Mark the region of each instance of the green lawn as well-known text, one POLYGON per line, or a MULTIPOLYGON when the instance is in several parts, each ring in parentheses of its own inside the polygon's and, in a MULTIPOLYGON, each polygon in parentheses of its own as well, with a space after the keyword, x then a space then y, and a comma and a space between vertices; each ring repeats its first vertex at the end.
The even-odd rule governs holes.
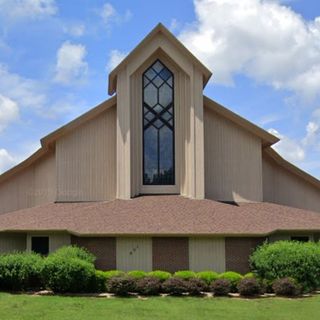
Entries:
POLYGON ((162 298, 149 298, 145 300, 141 300, 134 298, 116 298, 108 299, 104 298, 64 297, 55 296, 47 297, 20 295, 13 295, 4 293, 0 293, 0 320, 9 319, 37 319, 41 320, 50 319, 66 319, 71 320, 92 319, 96 320, 103 319, 111 320, 124 319, 137 319, 141 320, 146 319, 150 320, 157 319, 184 319, 182 320, 211 319, 262 320, 270 319, 293 320, 297 319, 302 320, 315 319, 319 319, 320 309, 320 296, 310 298, 298 299, 270 298, 249 300, 241 299, 219 298, 176 298, 172 297, 162 298))

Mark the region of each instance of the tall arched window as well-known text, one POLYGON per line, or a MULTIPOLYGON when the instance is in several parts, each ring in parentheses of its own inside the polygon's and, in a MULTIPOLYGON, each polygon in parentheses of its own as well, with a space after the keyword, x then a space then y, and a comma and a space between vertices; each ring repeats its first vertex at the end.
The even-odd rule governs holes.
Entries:
POLYGON ((175 185, 174 147, 174 78, 172 72, 158 60, 154 64, 145 71, 143 75, 143 185, 175 185))

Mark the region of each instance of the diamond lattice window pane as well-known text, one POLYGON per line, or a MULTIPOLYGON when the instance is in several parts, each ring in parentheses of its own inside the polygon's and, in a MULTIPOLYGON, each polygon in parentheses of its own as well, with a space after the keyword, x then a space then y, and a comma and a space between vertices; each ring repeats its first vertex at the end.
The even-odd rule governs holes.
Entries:
POLYGON ((158 61, 151 67, 158 73, 159 73, 164 67, 160 61, 158 61))
POLYGON ((162 106, 166 107, 167 106, 171 103, 173 98, 172 95, 172 90, 166 83, 160 87, 159 92, 159 102, 162 106))
POLYGON ((162 85, 164 81, 160 76, 156 76, 156 77, 153 81, 153 82, 158 88, 162 85))
POLYGON ((158 91, 156 87, 151 83, 144 89, 144 102, 148 104, 151 108, 152 107, 157 103, 157 93, 158 91))
POLYGON ((171 72, 166 68, 163 68, 163 69, 159 74, 163 80, 164 79, 166 81, 172 76, 171 72))
POLYGON ((145 73, 145 76, 149 78, 151 80, 156 76, 156 72, 151 68, 145 73))

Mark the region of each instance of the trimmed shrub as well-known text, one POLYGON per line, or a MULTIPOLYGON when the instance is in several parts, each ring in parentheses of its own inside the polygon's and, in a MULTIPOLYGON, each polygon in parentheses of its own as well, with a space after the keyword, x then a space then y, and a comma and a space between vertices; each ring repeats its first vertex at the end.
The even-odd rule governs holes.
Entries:
POLYGON ((147 275, 146 272, 139 270, 134 270, 127 273, 128 276, 133 278, 134 279, 140 279, 146 276, 147 275))
POLYGON ((187 292, 191 295, 196 296, 201 295, 204 290, 205 292, 206 287, 207 287, 206 283, 202 280, 198 278, 192 278, 187 281, 186 280, 186 284, 187 292))
POLYGON ((260 278, 272 281, 276 279, 291 277, 297 280, 303 287, 306 291, 315 289, 320 287, 320 279, 319 275, 320 265, 320 244, 318 243, 309 242, 305 243, 292 241, 280 241, 270 244, 266 243, 256 249, 256 250, 250 257, 251 266, 254 271, 260 278))
POLYGON ((162 284, 162 288, 164 291, 165 292, 175 296, 179 296, 186 292, 187 292, 187 286, 186 281, 179 277, 173 277, 168 279, 162 284))
POLYGON ((241 296, 247 296, 245 297, 255 296, 259 294, 260 292, 260 286, 258 282, 255 278, 251 277, 247 277, 249 278, 245 278, 239 281, 237 288, 241 296))
POLYGON ((291 297, 296 296, 300 293, 300 289, 295 280, 291 278, 281 278, 283 279, 278 279, 274 281, 272 287, 276 295, 280 296, 284 296, 291 297))
POLYGON ((172 276, 171 273, 164 271, 157 270, 155 271, 149 272, 147 275, 147 276, 154 277, 158 279, 162 282, 163 282, 168 279, 172 276))
POLYGON ((96 270, 95 273, 95 274, 92 279, 89 286, 89 291, 92 292, 106 292, 107 288, 106 286, 107 284, 107 278, 105 272, 100 270, 96 270))
POLYGON ((133 278, 126 276, 115 276, 117 277, 113 277, 108 281, 107 286, 107 290, 110 292, 115 294, 119 296, 126 296, 130 293, 135 291, 136 288, 135 281, 133 278))
POLYGON ((243 274, 243 279, 250 278, 256 278, 255 274, 251 272, 248 273, 244 275, 243 274))
POLYGON ((231 288, 231 284, 229 280, 225 279, 218 279, 214 281, 213 282, 211 285, 211 290, 214 294, 216 296, 227 296, 230 292, 231 288))
POLYGON ((209 285, 214 281, 218 279, 219 275, 219 274, 213 271, 201 271, 203 272, 198 272, 196 275, 196 277, 206 282, 207 285, 209 285))
POLYGON ((123 271, 117 270, 112 270, 108 271, 105 271, 104 273, 107 280, 107 281, 112 278, 115 277, 121 277, 125 276, 125 273, 123 271))
POLYGON ((64 259, 68 259, 77 258, 81 260, 83 260, 89 263, 94 264, 94 263, 96 259, 94 255, 90 253, 87 249, 81 247, 73 246, 75 245, 71 245, 69 246, 65 246, 58 249, 49 255, 50 257, 54 256, 55 257, 59 257, 64 259))
POLYGON ((40 255, 33 253, 20 253, 18 252, 16 253, 0 255, 0 289, 5 290, 13 290, 17 291, 31 289, 37 289, 42 286, 41 275, 42 270, 43 266, 43 259, 40 255))
POLYGON ((225 272, 219 275, 219 279, 225 279, 230 281, 231 288, 230 286, 231 293, 232 292, 237 292, 237 286, 239 282, 239 281, 243 279, 243 276, 236 272, 228 271, 230 272, 225 272))
POLYGON ((136 290, 139 294, 146 295, 157 295, 160 293, 161 289, 161 282, 158 278, 154 277, 146 276, 148 277, 141 278, 136 281, 136 290))
POLYGON ((183 271, 178 271, 174 273, 174 277, 180 278, 184 280, 188 280, 192 278, 195 278, 196 277, 196 273, 192 271, 186 270, 181 270, 183 271))
POLYGON ((53 255, 53 256, 46 258, 44 262, 44 266, 42 272, 43 278, 46 286, 55 292, 86 292, 90 291, 90 287, 92 284, 92 280, 95 276, 95 272, 94 265, 84 260, 78 258, 74 258, 66 259, 65 257, 57 256, 53 255))

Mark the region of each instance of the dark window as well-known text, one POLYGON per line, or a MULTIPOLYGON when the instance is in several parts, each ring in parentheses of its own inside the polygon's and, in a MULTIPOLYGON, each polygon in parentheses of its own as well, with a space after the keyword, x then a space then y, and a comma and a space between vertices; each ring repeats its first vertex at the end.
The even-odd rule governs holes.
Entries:
POLYGON ((168 69, 158 60, 154 64, 145 71, 143 75, 143 185, 175 185, 174 159, 174 80, 172 72, 168 69))
POLYGON ((31 244, 32 250, 33 252, 38 253, 42 255, 48 255, 49 251, 49 237, 32 237, 31 242, 32 240, 32 246, 31 244))
POLYGON ((309 241, 309 237, 307 236, 292 236, 291 239, 293 241, 307 242, 309 241))

